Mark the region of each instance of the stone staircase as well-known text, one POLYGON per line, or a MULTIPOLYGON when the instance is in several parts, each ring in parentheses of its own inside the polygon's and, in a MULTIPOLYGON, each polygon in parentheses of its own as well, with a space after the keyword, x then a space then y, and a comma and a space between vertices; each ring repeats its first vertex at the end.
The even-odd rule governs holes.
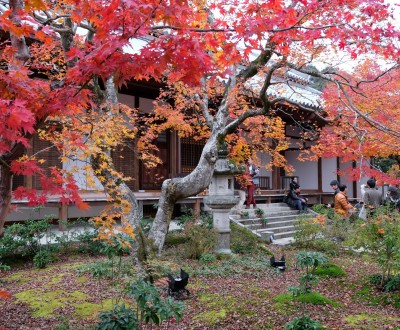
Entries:
POLYGON ((259 217, 254 211, 254 209, 242 209, 242 215, 231 215, 229 220, 251 231, 263 240, 273 243, 278 242, 283 240, 288 241, 293 241, 293 237, 296 230, 294 224, 300 216, 314 216, 313 212, 305 214, 299 214, 299 211, 292 209, 286 203, 272 203, 268 204, 260 204, 256 206, 264 211, 263 217, 259 217), (249 216, 245 216, 247 211, 249 216))

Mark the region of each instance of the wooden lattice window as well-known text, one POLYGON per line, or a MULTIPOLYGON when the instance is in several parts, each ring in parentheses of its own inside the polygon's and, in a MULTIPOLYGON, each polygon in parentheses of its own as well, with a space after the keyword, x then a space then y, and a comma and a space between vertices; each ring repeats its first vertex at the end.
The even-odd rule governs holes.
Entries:
MULTIPOLYGON (((60 154, 56 147, 49 142, 50 141, 40 139, 38 135, 34 135, 32 142, 33 150, 33 154, 38 153, 37 159, 43 159, 45 162, 43 166, 46 174, 50 177, 50 168, 53 167, 62 168, 62 164, 60 160, 60 154)), ((33 175, 33 188, 38 189, 42 189, 40 182, 40 176, 36 175, 33 175)))
MULTIPOLYGON (((126 177, 128 177, 131 179, 126 182, 130 189, 134 190, 135 184, 134 180, 135 178, 135 155, 134 151, 132 147, 126 146, 121 145, 111 152, 111 156, 116 170, 123 174, 126 177)), ((133 141, 129 141, 130 144, 133 145, 133 141)))
POLYGON ((184 173, 188 171, 190 172, 193 168, 195 168, 198 163, 200 159, 201 154, 204 147, 205 143, 204 141, 197 141, 190 137, 188 138, 181 138, 181 164, 182 172, 184 173))

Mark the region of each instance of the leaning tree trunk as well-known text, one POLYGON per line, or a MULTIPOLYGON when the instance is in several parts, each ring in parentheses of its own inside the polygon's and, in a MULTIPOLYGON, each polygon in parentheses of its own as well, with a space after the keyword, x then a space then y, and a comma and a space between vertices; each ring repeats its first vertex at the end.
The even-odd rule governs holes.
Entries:
POLYGON ((174 206, 175 203, 180 200, 197 194, 201 192, 209 186, 214 171, 214 167, 217 157, 217 141, 218 133, 213 133, 204 147, 198 164, 194 170, 188 175, 182 178, 176 178, 165 180, 163 183, 157 211, 153 224, 148 237, 152 240, 159 253, 162 250, 168 230, 174 206))

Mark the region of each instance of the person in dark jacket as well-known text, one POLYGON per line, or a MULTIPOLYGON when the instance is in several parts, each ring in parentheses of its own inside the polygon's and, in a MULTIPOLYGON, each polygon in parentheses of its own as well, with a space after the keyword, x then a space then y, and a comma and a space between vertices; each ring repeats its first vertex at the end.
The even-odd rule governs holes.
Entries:
POLYGON ((287 196, 287 204, 291 207, 295 208, 301 212, 307 212, 308 208, 306 199, 301 197, 300 190, 300 186, 295 189, 290 191, 287 196))
POLYGON ((291 180, 290 184, 289 187, 290 185, 290 190, 294 190, 300 187, 298 183, 298 179, 297 177, 293 177, 291 180))

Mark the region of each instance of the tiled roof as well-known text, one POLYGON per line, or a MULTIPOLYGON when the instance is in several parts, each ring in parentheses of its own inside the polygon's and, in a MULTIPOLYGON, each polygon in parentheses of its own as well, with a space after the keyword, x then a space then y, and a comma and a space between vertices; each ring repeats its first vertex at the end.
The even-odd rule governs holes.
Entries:
MULTIPOLYGON (((321 92, 309 86, 301 84, 297 82, 290 79, 276 79, 272 80, 272 84, 268 87, 267 92, 268 97, 281 97, 286 99, 290 103, 298 104, 305 107, 317 109, 323 109, 323 100, 321 97, 321 92)), ((256 93, 260 90, 263 80, 261 76, 255 76, 249 83, 249 87, 256 93)), ((287 74, 291 79, 298 75, 291 70, 289 74, 287 74)), ((308 75, 302 74, 301 80, 304 81, 308 75)))

